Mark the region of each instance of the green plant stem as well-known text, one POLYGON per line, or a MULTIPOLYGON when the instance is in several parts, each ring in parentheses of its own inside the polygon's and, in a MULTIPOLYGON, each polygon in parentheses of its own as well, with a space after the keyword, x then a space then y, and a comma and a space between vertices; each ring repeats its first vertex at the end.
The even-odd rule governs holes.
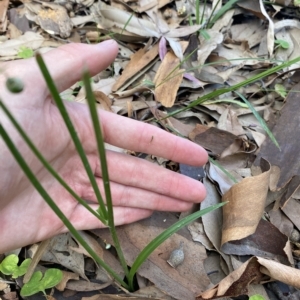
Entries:
POLYGON ((266 132, 272 141, 279 149, 280 151, 280 147, 275 137, 271 131, 269 129, 266 123, 262 117, 260 117, 260 116, 253 106, 242 94, 237 91, 234 92, 247 104, 247 105, 252 112, 253 114, 260 123, 263 128, 266 132))
POLYGON ((110 183, 108 169, 107 164, 106 153, 102 131, 96 106, 96 100, 92 91, 90 80, 90 76, 87 71, 83 73, 83 80, 86 92, 87 100, 95 133, 95 139, 96 137, 98 151, 101 167, 104 188, 105 192, 106 200, 108 215, 108 225, 117 253, 126 276, 127 278, 129 274, 128 267, 120 244, 117 235, 114 220, 112 199, 110 187, 110 183))
POLYGON ((200 23, 200 0, 196 0, 196 24, 199 25, 200 23))
POLYGON ((109 273, 117 281, 126 288, 129 286, 120 278, 118 274, 102 261, 89 245, 80 235, 76 230, 68 219, 59 208, 52 199, 40 183, 39 181, 33 173, 14 144, 11 140, 6 131, 0 122, 0 135, 3 139, 11 153, 14 157, 27 177, 34 187, 39 193, 41 196, 47 203, 54 212, 68 229, 77 241, 82 245, 95 261, 109 273))
POLYGON ((33 152, 43 165, 56 180, 69 192, 71 196, 72 196, 82 205, 90 212, 102 222, 106 221, 95 211, 82 199, 76 194, 73 190, 58 174, 47 161, 34 145, 28 136, 21 127, 12 115, 8 109, 2 101, 0 99, 0 106, 13 124, 28 146, 31 150, 33 152))
POLYGON ((288 67, 293 64, 297 63, 300 61, 300 57, 297 58, 286 62, 280 65, 274 67, 241 82, 235 85, 227 87, 225 87, 209 93, 199 98, 183 108, 170 113, 161 120, 163 120, 167 118, 175 115, 181 112, 185 111, 205 102, 206 101, 212 99, 228 92, 231 92, 249 84, 251 84, 263 78, 281 70, 284 68, 288 67))
MULTIPOLYGON (((204 20, 204 17, 207 4, 207 0, 204 0, 204 5, 202 14, 200 24, 203 24, 204 20)), ((200 2, 200 0, 196 0, 199 2, 200 2)))
MULTIPOLYGON (((77 150, 90 181, 94 191, 100 207, 99 213, 102 219, 107 220, 107 210, 103 200, 92 170, 81 143, 79 139, 75 129, 69 116, 62 100, 53 81, 51 76, 47 68, 41 55, 37 53, 36 59, 51 94, 54 100, 67 127, 71 137, 77 150)), ((103 224, 107 225, 107 221, 103 224)))
POLYGON ((216 209, 221 207, 228 202, 223 202, 216 205, 213 205, 209 207, 194 213, 178 221, 171 226, 160 234, 147 245, 140 253, 135 260, 131 267, 129 274, 129 284, 130 288, 133 288, 133 282, 134 276, 137 271, 141 265, 157 247, 161 244, 173 234, 185 226, 189 224, 204 215, 216 209))
MULTIPOLYGON (((212 13, 208 22, 208 27, 211 28, 216 21, 224 14, 230 9, 231 9, 233 5, 239 1, 240 0, 229 0, 225 5, 220 8, 214 16, 213 15, 214 12, 217 5, 215 7, 212 13), (210 25, 211 22, 211 27, 210 25)), ((217 4, 218 4, 220 0, 219 0, 217 4)))
POLYGON ((235 179, 235 177, 230 174, 223 166, 219 164, 220 163, 210 157, 208 158, 209 160, 209 162, 213 164, 219 168, 232 182, 236 184, 237 183, 239 182, 235 179))

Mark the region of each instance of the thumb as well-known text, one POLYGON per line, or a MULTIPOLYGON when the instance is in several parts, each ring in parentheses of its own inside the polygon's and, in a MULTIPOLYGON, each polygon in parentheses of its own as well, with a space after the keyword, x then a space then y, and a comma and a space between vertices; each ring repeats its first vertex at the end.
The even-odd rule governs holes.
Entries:
MULTIPOLYGON (((118 44, 113 40, 109 40, 99 44, 91 45, 76 43, 71 43, 60 47, 43 54, 43 58, 52 77, 58 88, 60 93, 81 79, 83 69, 87 68, 92 76, 97 74, 111 64, 115 58, 118 52, 118 44)), ((6 76, 0 76, 0 87, 5 84, 6 78, 11 76, 20 78, 25 86, 26 95, 33 93, 35 97, 28 97, 22 101, 22 105, 28 102, 31 104, 38 104, 33 102, 37 101, 41 104, 40 99, 45 97, 49 93, 44 79, 34 58, 31 59, 8 62, 1 65, 6 76)), ((1 95, 4 99, 9 98, 11 102, 15 99, 19 99, 23 95, 13 95, 8 93, 7 89, 0 89, 1 95)))
POLYGON ((68 88, 81 79, 83 69, 87 68, 92 76, 97 74, 111 64, 115 58, 118 52, 118 44, 113 40, 109 40, 99 44, 93 45, 81 44, 77 43, 69 44, 60 47, 47 53, 44 57, 45 62, 60 92, 68 88))

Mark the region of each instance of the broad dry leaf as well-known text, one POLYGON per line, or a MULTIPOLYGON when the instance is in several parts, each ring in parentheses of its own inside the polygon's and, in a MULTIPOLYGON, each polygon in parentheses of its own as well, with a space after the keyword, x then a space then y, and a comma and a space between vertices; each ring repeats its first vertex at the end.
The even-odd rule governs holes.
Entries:
POLYGON ((261 156, 268 160, 271 164, 280 168, 281 172, 277 187, 283 187, 294 175, 300 175, 300 160, 295 159, 300 151, 300 144, 294 142, 299 139, 300 129, 300 117, 299 96, 300 84, 296 84, 289 93, 286 99, 285 104, 280 113, 280 117, 272 130, 272 132, 281 147, 281 152, 268 137, 259 151, 255 163, 258 166, 261 156))
POLYGON ((29 32, 25 32, 25 34, 15 39, 6 41, 2 43, 1 42, 0 52, 0 56, 10 56, 17 55, 20 48, 21 47, 25 47, 29 48, 33 50, 39 49, 42 44, 44 40, 44 38, 39 34, 34 32, 28 31, 29 32))
POLYGON ((74 280, 78 281, 79 279, 79 275, 72 272, 62 271, 63 275, 63 277, 61 281, 54 287, 60 291, 64 291, 66 287, 68 281, 70 280, 74 280))
POLYGON ((84 269, 84 259, 83 255, 74 251, 71 247, 75 247, 76 245, 75 241, 71 237, 70 233, 65 233, 52 238, 49 246, 46 252, 43 253, 42 260, 44 261, 54 263, 58 263, 67 268, 75 273, 79 274, 84 279, 88 280, 85 274, 84 269))
POLYGON ((215 156, 224 158, 226 156, 231 155, 235 153, 251 153, 256 150, 256 146, 251 142, 233 134, 227 131, 216 128, 203 125, 197 124, 194 130, 189 134, 189 138, 196 143, 202 146, 206 149, 212 152, 213 155, 215 156))
POLYGON ((112 107, 112 102, 110 98, 107 95, 100 91, 94 91, 93 93, 97 102, 100 104, 101 109, 112 112, 111 105, 112 107))
POLYGON ((65 7, 58 4, 42 2, 42 4, 33 2, 23 3, 27 9, 26 14, 25 12, 27 18, 41 26, 42 29, 51 34, 57 34, 64 38, 68 38, 71 34, 73 26, 72 22, 65 7))
POLYGON ((103 289, 111 285, 112 283, 112 281, 105 283, 100 283, 82 280, 71 280, 67 282, 66 287, 69 290, 81 292, 90 291, 98 291, 103 289))
POLYGON ((197 296, 196 300, 213 299, 224 297, 235 297, 248 294, 249 284, 257 284, 261 282, 266 282, 265 275, 269 276, 269 279, 283 282, 296 288, 300 288, 300 270, 298 270, 271 260, 258 257, 252 257, 237 269, 231 273, 218 284, 201 294, 197 296))
POLYGON ((9 0, 2 0, 0 3, 0 32, 4 32, 6 30, 7 22, 7 11, 9 3, 9 0))
POLYGON ((242 239, 254 233, 262 216, 264 210, 264 206, 269 185, 270 169, 270 164, 266 161, 262 161, 263 174, 249 178, 245 178, 240 182, 234 185, 223 197, 222 201, 230 201, 223 208, 223 222, 222 245, 230 241, 242 239))
POLYGON ((207 30, 206 29, 207 34, 211 37, 209 39, 205 39, 200 35, 199 39, 200 41, 200 46, 198 51, 197 49, 197 57, 198 57, 197 61, 199 66, 200 66, 204 65, 208 57, 211 53, 218 45, 222 43, 224 37, 223 34, 215 30, 211 29, 207 30))
POLYGON ((179 58, 172 52, 168 52, 164 58, 160 66, 154 79, 155 87, 154 94, 155 92, 155 99, 159 102, 161 102, 163 106, 168 107, 172 107, 176 99, 178 89, 182 80, 184 70, 179 68, 180 62, 179 58))
MULTIPOLYGON (((221 255, 224 260, 226 264, 226 268, 225 273, 233 271, 233 268, 229 256, 221 251, 221 246, 222 226, 223 220, 222 211, 218 209, 213 211, 206 215, 202 216, 202 221, 205 232, 210 241, 213 245, 216 251, 221 255)), ((221 198, 215 186, 206 178, 204 178, 203 182, 206 188, 207 192, 207 196, 205 200, 201 204, 201 209, 204 209, 212 205, 215 205, 221 202, 221 198)))
POLYGON ((268 213, 270 220, 271 223, 275 226, 284 234, 289 238, 294 228, 294 225, 291 220, 287 217, 285 215, 281 210, 272 210, 268 212, 268 213))
POLYGON ((112 86, 112 91, 116 91, 130 79, 139 72, 152 61, 153 61, 158 54, 159 45, 155 43, 155 45, 150 48, 150 49, 146 46, 143 48, 139 50, 131 56, 131 60, 130 61, 127 65, 122 74, 118 79, 116 83, 112 86))
MULTIPOLYGON (((81 231, 79 232, 81 236, 90 246, 98 256, 99 257, 115 271, 120 277, 124 277, 124 271, 120 263, 111 252, 107 251, 104 250, 96 240, 92 236, 87 233, 83 232, 85 231, 81 231)), ((99 275, 101 272, 101 278, 102 282, 111 282, 110 275, 99 266, 99 275)), ((75 252, 81 253, 89 257, 91 257, 89 253, 79 244, 78 247, 72 247, 72 250, 77 251, 75 252)))

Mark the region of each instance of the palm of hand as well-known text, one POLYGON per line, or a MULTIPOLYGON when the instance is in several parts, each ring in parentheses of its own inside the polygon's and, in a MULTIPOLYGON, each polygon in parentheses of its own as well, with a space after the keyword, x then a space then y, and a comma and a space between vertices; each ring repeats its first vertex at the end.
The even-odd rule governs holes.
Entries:
MULTIPOLYGON (((42 153, 60 175, 79 196, 89 202, 94 210, 98 207, 96 199, 82 164, 56 106, 52 103, 41 77, 33 61, 27 61, 10 65, 10 74, 21 74, 26 88, 20 95, 14 96, 4 93, 0 96, 5 100, 10 97, 9 108, 42 153), (30 70, 30 76, 24 72, 20 72, 20 68, 30 70)), ((108 151, 107 158, 110 175, 116 225, 129 223, 149 216, 153 210, 183 211, 190 208, 193 202, 200 202, 206 195, 201 183, 132 157, 108 151)), ((0 179, 0 218, 2 231, 0 235, 0 253, 15 248, 51 237, 66 230, 62 223, 34 189, 5 148, 2 154, 0 148, 0 164, 0 173, 10 174, 0 179)), ((186 163, 201 165, 206 161, 206 155, 202 148, 191 143, 168 134, 154 127, 140 123, 105 112, 99 112, 106 141, 117 146, 138 151, 151 153, 186 163)), ((89 229, 103 226, 102 224, 65 191, 42 166, 21 141, 17 134, 4 122, 4 126, 11 135, 27 162, 51 197, 77 229, 89 229)), ((110 45, 111 51, 84 45, 68 45, 62 50, 55 50, 46 55, 47 65, 52 66, 58 55, 64 56, 72 61, 65 63, 64 69, 53 67, 52 74, 56 82, 59 82, 59 89, 63 90, 79 79, 83 61, 87 61, 92 74, 97 73, 113 60, 117 50, 115 45, 110 45), (103 62, 94 62, 92 57, 98 52, 102 52, 103 62), (75 68, 79 70, 68 77, 67 72, 75 68), (91 47, 86 52, 81 47, 91 47)), ((66 105, 94 173, 102 195, 103 191, 100 167, 88 111, 85 105, 67 101, 66 105)))

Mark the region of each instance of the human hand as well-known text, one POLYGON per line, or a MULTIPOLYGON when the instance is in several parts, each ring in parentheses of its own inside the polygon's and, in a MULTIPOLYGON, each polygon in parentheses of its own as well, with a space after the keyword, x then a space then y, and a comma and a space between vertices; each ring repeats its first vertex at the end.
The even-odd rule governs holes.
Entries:
MULTIPOLYGON (((44 156, 75 192, 90 203, 92 208, 97 209, 98 204, 83 166, 57 108, 51 99, 44 80, 34 59, 5 63, 0 66, 5 75, 0 74, 0 94, 1 98, 44 156), (25 90, 19 94, 12 94, 4 87, 6 76, 17 77, 25 83, 25 90)), ((154 210, 171 211, 184 211, 204 199, 206 193, 202 183, 155 165, 141 159, 107 150, 107 156, 116 225, 126 224, 148 217, 154 210)), ((0 253, 43 240, 66 231, 65 226, 36 191, 23 173, 0 136, 0 253)), ((186 164, 201 166, 207 161, 207 154, 203 148, 187 140, 175 136, 153 126, 104 111, 99 111, 105 141, 110 144, 135 151, 148 153, 186 164)), ((112 63, 118 51, 118 45, 113 41, 108 41, 94 46, 81 44, 68 44, 45 54, 44 59, 59 90, 63 91, 80 79, 83 67, 88 67, 91 75, 95 75, 112 63)), ((0 121, 45 189, 74 226, 79 230, 104 227, 99 220, 74 200, 44 168, 31 152, 0 109, 0 121)), ((87 106, 76 102, 64 102, 72 120, 94 173, 101 192, 104 196, 101 174, 92 124, 87 106)))

